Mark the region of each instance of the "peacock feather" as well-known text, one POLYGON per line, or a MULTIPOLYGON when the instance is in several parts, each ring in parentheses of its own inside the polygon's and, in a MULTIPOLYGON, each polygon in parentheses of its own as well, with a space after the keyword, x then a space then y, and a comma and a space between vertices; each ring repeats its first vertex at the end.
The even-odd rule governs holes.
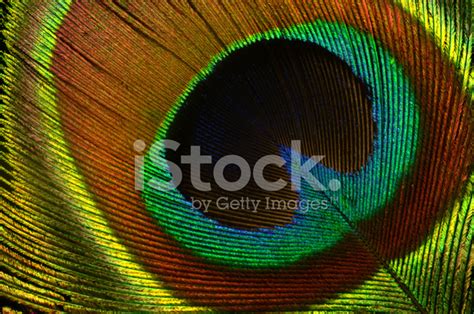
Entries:
POLYGON ((27 0, 2 3, 2 89, 0 110, 0 180, 2 216, 2 242, 1 299, 3 310, 55 312, 114 311, 143 312, 182 311, 322 311, 441 312, 472 313, 474 142, 472 47, 472 2, 460 0, 364 0, 146 1, 27 0))

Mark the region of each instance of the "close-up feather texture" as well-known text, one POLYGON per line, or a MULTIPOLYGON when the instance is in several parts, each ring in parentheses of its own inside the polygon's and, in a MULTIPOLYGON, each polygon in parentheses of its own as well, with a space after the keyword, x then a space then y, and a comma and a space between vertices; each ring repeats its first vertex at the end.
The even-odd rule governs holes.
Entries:
POLYGON ((2 51, 0 121, 0 182, 2 215, 0 307, 5 312, 145 312, 264 311, 473 313, 474 110, 473 31, 472 1, 466 0, 175 0, 27 0, 2 2, 2 51))

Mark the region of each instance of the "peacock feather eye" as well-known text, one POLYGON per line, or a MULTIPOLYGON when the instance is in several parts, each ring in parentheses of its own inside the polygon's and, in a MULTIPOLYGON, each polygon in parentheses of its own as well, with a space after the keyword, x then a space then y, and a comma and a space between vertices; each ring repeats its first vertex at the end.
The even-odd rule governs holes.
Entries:
POLYGON ((2 3, 2 85, 0 121, 0 182, 2 214, 1 306, 3 311, 78 312, 119 311, 136 312, 270 311, 403 312, 472 313, 472 243, 474 139, 472 55, 472 3, 468 1, 401 0, 255 1, 69 1, 31 0, 2 3))

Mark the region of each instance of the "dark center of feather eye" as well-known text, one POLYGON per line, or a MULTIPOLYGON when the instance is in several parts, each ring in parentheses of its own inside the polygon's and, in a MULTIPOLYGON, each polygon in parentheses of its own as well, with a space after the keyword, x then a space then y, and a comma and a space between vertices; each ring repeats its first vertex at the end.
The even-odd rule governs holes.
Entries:
MULTIPOLYGON (((167 159, 179 165, 183 171, 183 179, 178 189, 189 200, 210 200, 210 205, 205 214, 229 226, 246 229, 267 228, 290 223, 295 210, 291 208, 266 208, 269 199, 289 201, 298 199, 298 194, 291 190, 290 183, 284 189, 274 192, 263 191, 251 178, 249 184, 239 191, 229 192, 218 187, 213 176, 213 166, 221 156, 233 154, 241 156, 247 161, 252 169, 257 160, 263 156, 271 154, 280 155, 281 146, 290 146, 292 140, 300 140, 302 155, 325 155, 322 164, 344 173, 356 171, 365 165, 371 153, 375 129, 368 89, 360 79, 355 76, 347 64, 320 46, 300 41, 272 40, 256 43, 236 51, 220 62, 209 76, 195 87, 186 100, 169 129, 167 138, 178 141, 181 145, 177 151, 167 150, 167 159), (194 188, 191 182, 189 165, 181 163, 181 155, 189 155, 191 145, 200 145, 202 155, 212 155, 212 165, 201 165, 201 181, 212 183, 212 192, 202 192, 194 188), (223 205, 234 199, 241 203, 238 209, 222 209, 223 205), (252 204, 247 202, 246 198, 256 201, 252 204)), ((287 168, 270 165, 265 168, 264 177, 269 181, 283 180, 290 182, 287 168)), ((240 175, 239 167, 228 166, 223 173, 228 181, 236 181, 240 175)))

